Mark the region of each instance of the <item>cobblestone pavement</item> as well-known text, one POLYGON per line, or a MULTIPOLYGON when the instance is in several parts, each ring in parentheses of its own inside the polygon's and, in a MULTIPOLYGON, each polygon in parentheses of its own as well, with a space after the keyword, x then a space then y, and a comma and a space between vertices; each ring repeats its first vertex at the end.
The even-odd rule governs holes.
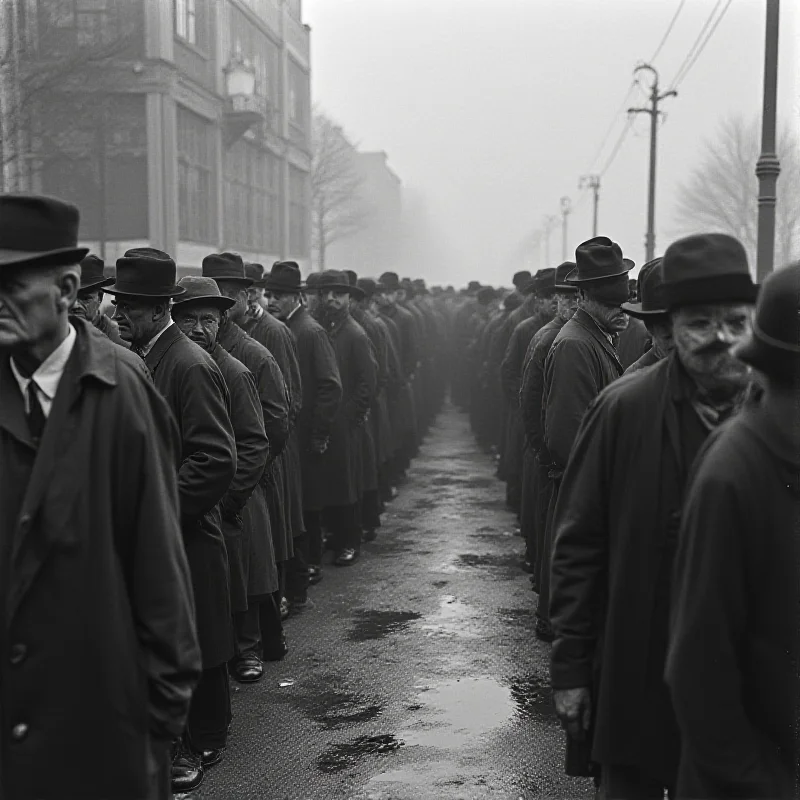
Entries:
POLYGON ((476 448, 464 415, 448 407, 429 436, 398 498, 390 505, 377 541, 364 547, 361 562, 349 569, 326 567, 323 581, 312 590, 313 606, 287 622, 290 653, 282 663, 266 665, 266 677, 256 686, 235 686, 233 728, 225 760, 209 772, 196 800, 339 800, 468 800, 483 798, 576 798, 593 796, 587 781, 563 776, 563 736, 554 715, 547 678, 547 647, 534 638, 534 595, 520 566, 522 540, 514 534, 514 519, 505 507, 503 485, 496 480, 492 460, 476 448))

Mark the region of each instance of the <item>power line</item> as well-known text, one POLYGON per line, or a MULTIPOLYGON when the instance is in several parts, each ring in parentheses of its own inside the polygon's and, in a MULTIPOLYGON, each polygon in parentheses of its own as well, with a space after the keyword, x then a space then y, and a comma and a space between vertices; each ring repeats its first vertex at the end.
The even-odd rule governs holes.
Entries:
POLYGON ((716 30, 719 24, 732 4, 732 0, 728 1, 721 13, 709 31, 699 50, 696 53, 676 82, 673 82, 673 87, 677 87, 679 83, 683 82, 700 56, 716 30))
POLYGON ((697 48, 721 5, 724 0, 717 0, 709 15, 679 68, 674 79, 670 84, 673 87, 677 85, 678 79, 682 74, 687 65, 692 58, 697 48))
POLYGON ((583 174, 590 174, 602 153, 617 122, 620 114, 625 108, 638 84, 638 81, 634 79, 631 84, 623 100, 615 112, 609 125, 604 135, 603 139, 594 156, 589 169, 585 170, 583 174))
POLYGON ((659 55, 663 47, 671 33, 674 26, 680 14, 682 9, 685 4, 686 0, 680 0, 679 4, 671 21, 668 26, 666 31, 656 49, 655 53, 650 58, 649 63, 653 63, 658 55, 659 55))
POLYGON ((613 163, 623 144, 633 124, 633 117, 629 117, 610 155, 605 164, 599 173, 600 177, 603 177, 613 163))

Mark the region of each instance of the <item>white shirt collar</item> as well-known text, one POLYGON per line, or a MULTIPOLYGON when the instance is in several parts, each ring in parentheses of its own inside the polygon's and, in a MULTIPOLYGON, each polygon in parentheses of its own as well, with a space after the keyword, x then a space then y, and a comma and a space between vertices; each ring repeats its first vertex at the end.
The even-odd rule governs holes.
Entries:
POLYGON ((146 345, 140 348, 144 358, 152 349, 155 345, 159 338, 163 335, 165 331, 169 329, 174 323, 170 322, 170 323, 160 330, 146 345))
POLYGON ((11 369, 18 383, 24 397, 29 383, 32 379, 38 388, 40 394, 51 404, 56 395, 61 378, 76 341, 76 331, 70 323, 67 335, 60 345, 44 360, 30 377, 24 377, 17 367, 13 357, 10 360, 11 369))
POLYGON ((297 313, 300 308, 302 308, 302 304, 298 302, 298 303, 295 307, 287 316, 285 322, 287 322, 292 319, 293 316, 297 313))

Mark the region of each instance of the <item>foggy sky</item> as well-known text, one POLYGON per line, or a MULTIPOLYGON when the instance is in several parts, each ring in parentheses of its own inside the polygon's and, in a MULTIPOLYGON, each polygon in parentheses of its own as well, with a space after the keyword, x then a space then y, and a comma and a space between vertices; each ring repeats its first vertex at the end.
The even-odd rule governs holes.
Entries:
MULTIPOLYGON (((304 0, 304 19, 312 28, 312 100, 337 120, 363 150, 386 150, 392 170, 423 199, 438 241, 437 256, 417 270, 429 280, 463 285, 470 279, 506 286, 514 269, 542 267, 539 250, 528 247, 526 264, 519 245, 541 222, 544 214, 557 214, 562 194, 581 204, 569 216, 569 249, 591 235, 591 197, 577 191, 579 175, 602 168, 626 121, 621 112, 600 156, 592 161, 630 85, 636 63, 651 58, 677 7, 679 0, 304 0)), ((663 103, 668 118, 660 128, 656 255, 661 254, 674 236, 673 204, 676 187, 696 162, 702 143, 729 114, 761 115, 765 16, 763 0, 734 0, 711 40, 678 90, 680 95, 663 103)), ((639 267, 643 263, 649 143, 649 117, 640 114, 601 186, 599 233, 618 241, 639 267)), ((798 2, 782 2, 779 123, 798 125, 798 2)), ((665 89, 670 84, 717 0, 687 0, 669 39, 655 62, 665 89)), ((550 267, 561 261, 561 226, 550 236, 550 267)), ((650 75, 641 72, 642 84, 626 105, 644 106, 650 75)))

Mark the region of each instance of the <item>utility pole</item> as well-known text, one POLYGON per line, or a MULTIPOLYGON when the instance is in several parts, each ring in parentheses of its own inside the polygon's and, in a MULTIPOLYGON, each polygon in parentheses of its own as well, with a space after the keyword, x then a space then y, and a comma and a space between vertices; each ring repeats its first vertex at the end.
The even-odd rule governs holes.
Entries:
POLYGON ((761 283, 772 270, 774 262, 775 220, 777 179, 780 172, 780 163, 776 153, 776 106, 778 62, 779 0, 766 0, 766 24, 761 151, 755 170, 759 183, 757 244, 757 281, 761 283))
POLYGON ((558 221, 558 217, 554 215, 545 215, 543 223, 544 231, 545 253, 545 261, 544 268, 550 265, 550 237, 553 230, 558 221))
POLYGON ((673 89, 659 94, 659 78, 657 70, 649 64, 641 64, 634 70, 634 74, 644 70, 650 71, 653 76, 653 83, 651 87, 650 102, 650 108, 629 108, 627 113, 642 113, 649 114, 651 118, 650 143, 650 159, 648 193, 648 225, 645 240, 646 256, 645 261, 650 262, 655 256, 655 208, 656 186, 657 140, 657 134, 659 118, 659 102, 671 96, 677 96, 677 92, 673 89))
POLYGON ((568 244, 568 224, 567 220, 568 216, 571 211, 571 201, 569 197, 565 196, 560 199, 560 203, 562 218, 562 262, 567 260, 568 244))
POLYGON ((578 186, 579 190, 588 187, 593 191, 593 231, 592 236, 595 237, 598 235, 598 214, 600 181, 600 175, 591 175, 581 176, 578 186))

